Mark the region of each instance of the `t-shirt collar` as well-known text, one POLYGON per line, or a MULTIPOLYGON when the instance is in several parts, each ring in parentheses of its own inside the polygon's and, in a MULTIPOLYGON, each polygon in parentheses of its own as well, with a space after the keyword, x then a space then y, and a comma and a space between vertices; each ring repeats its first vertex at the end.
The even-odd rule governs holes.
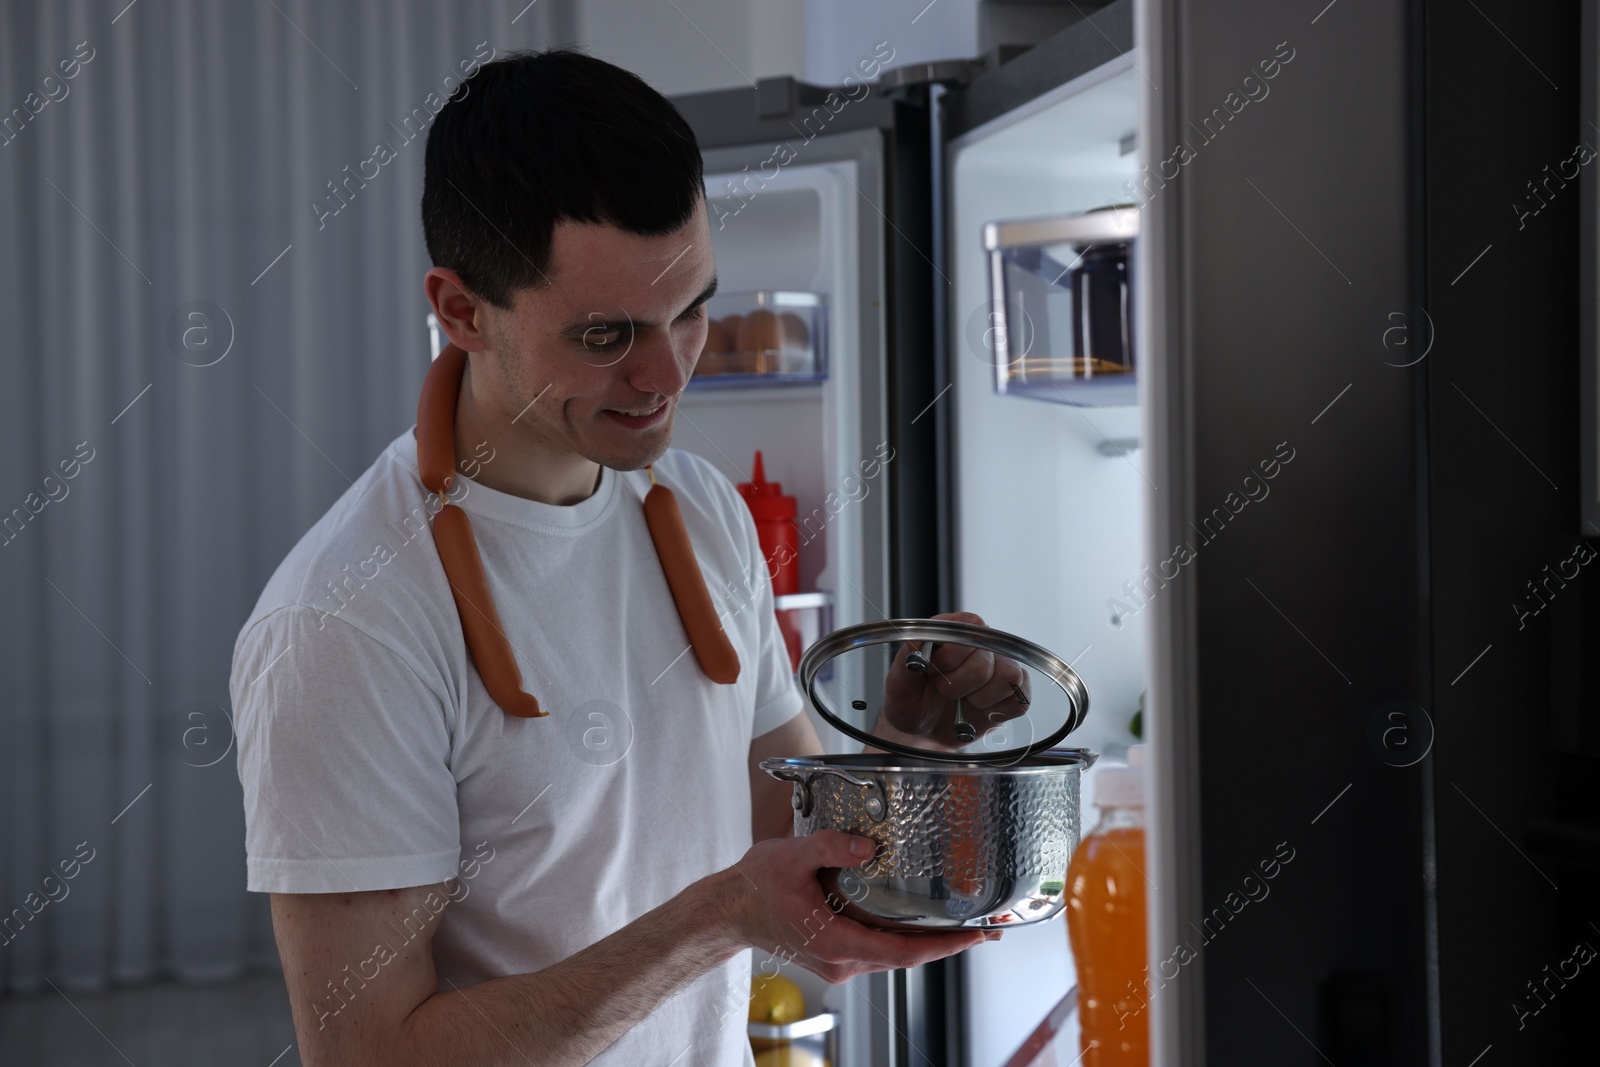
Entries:
MULTIPOLYGON (((609 513, 617 496, 618 473, 602 466, 597 489, 589 497, 573 505, 554 505, 517 496, 490 488, 462 475, 467 484, 464 492, 452 491, 451 499, 470 515, 538 529, 575 532, 597 524, 609 513)), ((416 439, 409 429, 390 446, 395 454, 419 480, 416 455, 416 439)))

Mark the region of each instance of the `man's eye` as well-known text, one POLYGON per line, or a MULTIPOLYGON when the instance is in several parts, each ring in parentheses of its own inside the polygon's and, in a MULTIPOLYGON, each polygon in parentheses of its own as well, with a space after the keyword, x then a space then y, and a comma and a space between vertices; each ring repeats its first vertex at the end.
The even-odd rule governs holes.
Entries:
POLYGON ((702 303, 687 311, 681 318, 690 321, 704 317, 706 305, 702 303))
POLYGON ((622 337, 623 331, 618 328, 595 326, 585 330, 582 336, 582 343, 586 349, 599 350, 608 348, 616 344, 622 337))

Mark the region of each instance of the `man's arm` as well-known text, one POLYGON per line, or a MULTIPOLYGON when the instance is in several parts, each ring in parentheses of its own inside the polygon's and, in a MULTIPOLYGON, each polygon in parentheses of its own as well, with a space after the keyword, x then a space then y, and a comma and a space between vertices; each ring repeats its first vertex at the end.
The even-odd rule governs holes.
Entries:
POLYGON ((305 1067, 406 1067, 441 1064, 483 1067, 584 1064, 700 975, 750 946, 785 954, 834 984, 859 974, 926 963, 985 941, 985 933, 903 934, 881 933, 841 917, 798 946, 795 931, 827 910, 816 870, 860 864, 871 852, 871 841, 829 830, 801 838, 757 843, 737 865, 694 883, 666 903, 584 950, 549 968, 439 992, 431 945, 438 921, 427 901, 438 886, 346 894, 273 894, 274 927, 305 1067), (400 953, 379 953, 374 946, 392 945, 406 935, 400 953))
POLYGON ((699 883, 629 926, 553 967, 439 993, 431 945, 438 921, 424 901, 438 886, 351 894, 273 894, 273 921, 305 1067, 397 1067, 411 1065, 585 1064, 686 983, 745 947, 712 885, 699 883), (395 956, 379 966, 373 946, 400 942, 396 929, 415 934, 415 916, 430 916, 433 920, 395 956))

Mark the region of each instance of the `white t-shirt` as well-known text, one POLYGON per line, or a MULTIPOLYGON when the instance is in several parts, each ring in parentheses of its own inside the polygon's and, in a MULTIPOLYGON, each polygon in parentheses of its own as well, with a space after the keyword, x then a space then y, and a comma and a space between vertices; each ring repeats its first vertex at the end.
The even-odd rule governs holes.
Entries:
MULTIPOLYGON (((280 893, 354 892, 452 882, 433 945, 441 990, 550 967, 668 900, 693 881, 736 862, 752 843, 748 756, 752 739, 783 724, 804 706, 773 616, 771 587, 750 512, 729 481, 701 457, 671 448, 653 468, 677 498, 698 559, 742 665, 735 685, 714 684, 697 666, 650 538, 642 507, 648 473, 603 470, 596 493, 574 506, 554 506, 512 496, 463 479, 451 495, 468 513, 498 611, 529 691, 551 715, 535 719, 513 718, 491 701, 470 661, 456 608, 427 524, 431 511, 417 471, 415 438, 408 429, 299 541, 269 582, 236 643, 231 685, 246 813, 249 890, 280 893)), ((703 976, 614 1043, 595 1063, 750 1064, 745 1030, 751 953, 745 952, 703 976)), ((391 957, 377 954, 327 979, 353 996, 391 957)), ((329 986, 317 1013, 342 1008, 329 986)))

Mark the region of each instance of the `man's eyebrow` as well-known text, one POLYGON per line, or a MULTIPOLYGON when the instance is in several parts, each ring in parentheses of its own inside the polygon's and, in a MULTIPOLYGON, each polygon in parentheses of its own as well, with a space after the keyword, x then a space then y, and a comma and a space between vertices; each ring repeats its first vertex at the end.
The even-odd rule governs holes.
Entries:
MULTIPOLYGON (((656 325, 648 320, 629 318, 625 312, 622 318, 604 318, 596 314, 580 317, 569 322, 560 332, 563 334, 584 333, 590 329, 613 330, 634 329, 656 325)), ((680 315, 686 314, 713 297, 719 287, 719 280, 714 274, 712 280, 690 303, 680 315)))
POLYGON ((712 298, 718 289, 719 281, 718 277, 714 274, 710 282, 692 302, 686 310, 692 310, 696 307, 712 298))

